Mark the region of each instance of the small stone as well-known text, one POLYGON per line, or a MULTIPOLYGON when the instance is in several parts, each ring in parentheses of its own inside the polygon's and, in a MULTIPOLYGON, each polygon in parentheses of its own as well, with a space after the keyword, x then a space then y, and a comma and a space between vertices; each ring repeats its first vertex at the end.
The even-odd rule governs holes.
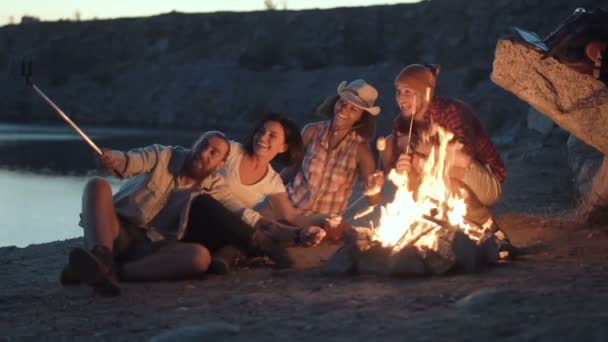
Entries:
POLYGON ((438 253, 433 250, 426 248, 422 248, 421 251, 422 260, 423 260, 426 268, 430 273, 436 275, 440 275, 444 274, 452 268, 455 264, 455 260, 446 258, 442 256, 438 253))
POLYGON ((481 252, 477 245, 465 234, 460 230, 455 232, 452 242, 452 249, 456 259, 456 265, 466 272, 470 273, 473 272, 478 272, 482 267, 482 257, 481 252))
POLYGON ((240 327, 220 321, 209 322, 194 326, 181 327, 163 332, 155 336, 150 339, 151 342, 186 341, 198 341, 211 340, 216 341, 236 335, 240 332, 240 327))
POLYGON ((480 242, 479 246, 481 251, 482 258, 484 259, 486 263, 491 264, 496 264, 500 260, 498 240, 494 234, 487 234, 480 242))
POLYGON ((390 273, 394 276, 416 276, 425 275, 427 272, 422 258, 419 254, 417 248, 413 247, 405 247, 390 257, 389 262, 390 273))
POLYGON ((342 275, 350 275, 356 272, 357 265, 356 256, 355 257, 356 252, 354 246, 344 245, 338 249, 334 255, 321 267, 321 272, 325 274, 342 275))
POLYGON ((392 252, 392 247, 384 247, 379 243, 375 243, 372 247, 364 251, 359 251, 356 256, 358 264, 358 269, 359 273, 366 274, 390 275, 391 271, 391 268, 389 264, 389 259, 392 252))
POLYGON ((457 307, 471 311, 479 311, 479 310, 490 306, 495 305, 503 301, 511 300, 510 296, 514 293, 513 290, 501 288, 485 288, 474 292, 459 300, 455 304, 457 307))

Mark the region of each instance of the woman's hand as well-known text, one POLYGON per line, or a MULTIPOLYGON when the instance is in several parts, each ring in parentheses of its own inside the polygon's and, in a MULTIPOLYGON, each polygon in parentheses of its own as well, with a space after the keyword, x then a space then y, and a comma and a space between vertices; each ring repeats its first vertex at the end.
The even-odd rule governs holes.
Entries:
POLYGON ((384 173, 381 171, 376 171, 368 177, 365 188, 364 193, 365 196, 373 196, 381 192, 383 184, 384 184, 384 173))
POLYGON ((446 150, 447 157, 450 162, 450 167, 448 171, 448 177, 461 180, 464 176, 467 168, 471 165, 472 161, 472 157, 466 153, 463 149, 463 145, 457 142, 453 142, 448 144, 446 150))
POLYGON ((326 234, 325 230, 320 227, 316 226, 309 226, 311 227, 301 228, 299 237, 300 245, 307 247, 311 247, 317 245, 325 238, 326 234))
POLYGON ((405 174, 410 172, 412 170, 413 154, 411 153, 402 153, 397 160, 395 167, 396 171, 401 174, 405 174))
POLYGON ((348 224, 342 222, 342 216, 333 216, 333 217, 326 219, 323 228, 326 232, 326 236, 325 239, 330 243, 336 244, 341 242, 343 237, 344 232, 348 224))

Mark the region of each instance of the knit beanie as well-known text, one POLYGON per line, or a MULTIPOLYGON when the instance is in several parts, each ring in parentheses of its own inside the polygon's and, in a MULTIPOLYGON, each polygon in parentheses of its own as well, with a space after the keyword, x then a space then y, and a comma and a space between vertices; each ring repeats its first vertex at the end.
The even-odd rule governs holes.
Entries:
POLYGON ((430 65, 412 64, 401 70, 395 79, 394 83, 404 84, 411 88, 423 96, 425 95, 428 87, 430 87, 432 97, 436 83, 436 79, 440 69, 440 65, 430 65))

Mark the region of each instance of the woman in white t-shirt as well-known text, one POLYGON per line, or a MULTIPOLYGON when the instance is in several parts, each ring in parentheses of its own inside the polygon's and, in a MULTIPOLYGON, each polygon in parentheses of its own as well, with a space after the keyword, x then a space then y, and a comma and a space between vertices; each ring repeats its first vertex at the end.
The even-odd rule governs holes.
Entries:
POLYGON ((280 114, 269 114, 257 124, 250 135, 243 144, 231 141, 230 152, 224 167, 220 171, 235 197, 247 208, 259 208, 262 202, 266 201, 262 214, 272 218, 285 221, 297 226, 323 225, 325 217, 300 215, 293 206, 288 196, 280 176, 272 167, 271 162, 281 164, 285 167, 294 166, 301 161, 303 154, 303 144, 297 125, 291 120, 280 114))

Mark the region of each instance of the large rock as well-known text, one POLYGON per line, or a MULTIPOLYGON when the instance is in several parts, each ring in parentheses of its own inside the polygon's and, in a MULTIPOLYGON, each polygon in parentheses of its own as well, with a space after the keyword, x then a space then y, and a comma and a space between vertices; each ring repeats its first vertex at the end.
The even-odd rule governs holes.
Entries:
MULTIPOLYGON (((497 45, 491 78, 494 82, 529 104, 586 144, 590 145, 605 155, 608 150, 608 89, 601 81, 575 71, 552 58, 543 59, 540 52, 529 46, 511 40, 503 39, 497 45)), ((569 148, 569 161, 575 176, 575 185, 579 192, 583 192, 583 210, 588 217, 590 211, 603 212, 608 205, 608 166, 605 161, 594 176, 598 158, 587 153, 579 153, 581 144, 570 143, 569 148)))
POLYGON ((591 183, 589 192, 583 199, 580 212, 583 220, 591 226, 605 226, 608 222, 608 161, 604 158, 600 167, 591 183))
POLYGON ((541 59, 542 55, 533 48, 514 41, 504 39, 498 41, 491 78, 494 82, 515 95, 549 117, 562 128, 570 132, 586 143, 596 148, 604 153, 608 152, 608 93, 608 88, 601 82, 589 76, 576 72, 552 58, 541 59))
POLYGON ((527 114, 527 127, 538 132, 544 136, 547 136, 552 130, 555 124, 551 119, 539 112, 533 108, 530 108, 527 114))
POLYGON ((603 158, 603 154, 596 149, 586 144, 579 139, 571 135, 568 139, 567 143, 568 153, 568 164, 573 176, 573 184, 577 196, 581 199, 586 195, 590 193, 593 179, 602 163, 603 158))

